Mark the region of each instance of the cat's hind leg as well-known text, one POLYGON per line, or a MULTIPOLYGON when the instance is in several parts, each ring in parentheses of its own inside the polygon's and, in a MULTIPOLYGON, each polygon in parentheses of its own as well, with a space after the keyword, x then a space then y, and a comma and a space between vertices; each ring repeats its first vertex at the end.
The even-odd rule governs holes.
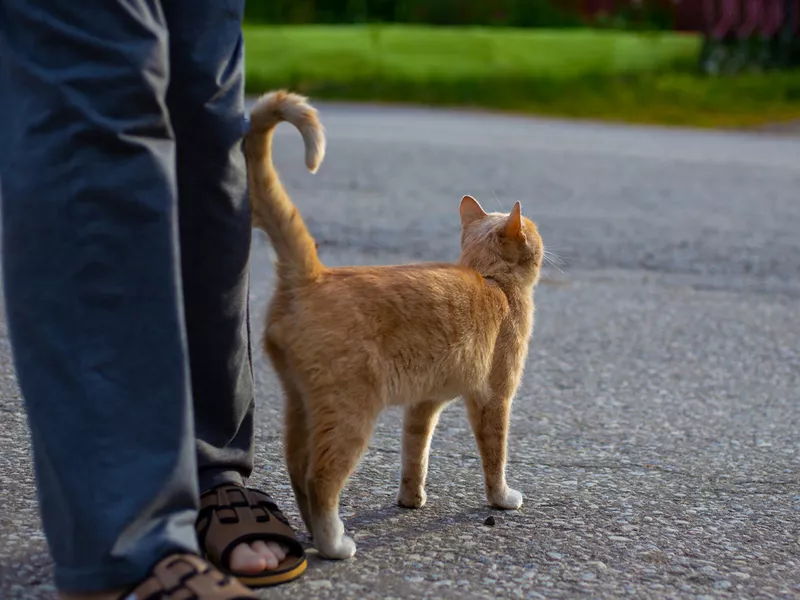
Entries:
POLYGON ((307 405, 308 413, 309 437, 308 441, 309 459, 306 488, 308 493, 310 513, 315 547, 323 557, 331 559, 348 559, 356 553, 356 543, 344 533, 344 526, 339 516, 339 497, 347 481, 367 447, 378 412, 377 402, 372 406, 363 401, 365 390, 352 390, 343 388, 334 393, 319 394, 309 397, 307 405), (353 400, 362 399, 355 406, 353 400))
POLYGON ((309 534, 313 537, 313 532, 306 486, 306 479, 309 461, 308 456, 308 429, 302 397, 296 390, 292 389, 287 392, 287 399, 285 411, 285 453, 287 468, 293 490, 300 512, 309 534))
POLYGON ((446 403, 431 401, 426 401, 406 408, 404 416, 402 450, 402 470, 400 488, 397 501, 401 507, 412 508, 421 508, 426 502, 425 484, 427 476, 431 439, 440 415, 446 403))
POLYGON ((495 395, 486 398, 475 396, 466 397, 466 406, 481 457, 484 473, 486 494, 488 501, 493 507, 510 510, 518 509, 522 505, 523 497, 521 493, 508 487, 505 475, 507 444, 511 406, 511 397, 495 395))
POLYGON ((297 504, 309 534, 313 537, 306 487, 306 476, 308 468, 308 430, 304 400, 300 391, 291 376, 284 353, 278 345, 266 338, 265 343, 265 349, 278 376, 285 395, 284 420, 284 453, 287 469, 297 504))

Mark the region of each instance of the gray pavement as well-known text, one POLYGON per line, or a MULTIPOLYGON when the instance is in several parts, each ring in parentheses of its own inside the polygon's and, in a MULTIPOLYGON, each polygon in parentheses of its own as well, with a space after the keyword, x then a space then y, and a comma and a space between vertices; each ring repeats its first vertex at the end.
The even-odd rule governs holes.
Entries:
MULTIPOLYGON (((562 256, 561 272, 550 268, 537 291, 537 322, 525 377, 515 407, 510 443, 509 482, 526 495, 522 510, 503 514, 486 507, 478 458, 462 406, 455 405, 445 413, 434 439, 426 508, 404 512, 394 505, 399 469, 400 411, 385 413, 368 452, 343 496, 344 520, 360 547, 354 560, 334 564, 313 557, 303 580, 263 593, 265 598, 800 598, 800 139, 789 136, 636 128, 428 110, 324 105, 321 113, 329 135, 329 155, 316 177, 303 171, 300 138, 286 124, 279 129, 276 162, 317 239, 326 264, 365 264, 454 259, 458 251, 458 201, 465 192, 476 196, 489 209, 508 208, 519 198, 525 213, 538 222, 548 248, 562 256)), ((38 525, 25 418, 14 379, 4 322, 0 331, 0 499, 0 598, 52 598, 45 544, 38 525)), ((269 488, 299 524, 280 453, 280 399, 274 375, 258 351, 258 458, 254 483, 269 488)), ((252 269, 257 330, 273 282, 269 248, 261 234, 255 240, 252 269)))

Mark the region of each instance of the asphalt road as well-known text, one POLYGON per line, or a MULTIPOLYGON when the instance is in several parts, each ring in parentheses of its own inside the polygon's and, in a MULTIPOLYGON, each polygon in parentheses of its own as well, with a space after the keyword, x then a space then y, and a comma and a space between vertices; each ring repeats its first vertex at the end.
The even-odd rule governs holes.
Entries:
MULTIPOLYGON (((324 262, 333 265, 456 259, 458 250, 458 201, 465 192, 476 196, 489 209, 508 208, 519 198, 526 214, 538 222, 547 247, 562 257, 561 271, 550 268, 536 292, 537 320, 525 377, 515 405, 510 444, 509 482, 526 495, 522 510, 505 514, 486 507, 477 453, 461 405, 446 411, 434 439, 426 508, 407 512, 394 506, 399 469, 399 410, 384 414, 369 451, 343 496, 343 516, 360 549, 354 559, 340 564, 313 559, 303 580, 264 593, 264 598, 800 598, 800 137, 637 128, 410 109, 322 106, 322 117, 329 134, 329 155, 316 177, 303 171, 300 138, 285 124, 279 131, 276 162, 318 241, 324 262)), ((13 376, 4 324, 0 344, 0 499, 0 598, 47 598, 52 594, 45 545, 38 526, 25 420, 13 376)), ((278 421, 280 402, 274 375, 258 352, 258 460, 254 484, 267 486, 297 519, 280 452, 278 421)), ((269 250, 262 235, 256 238, 253 256, 253 302, 257 329, 273 281, 269 250)))

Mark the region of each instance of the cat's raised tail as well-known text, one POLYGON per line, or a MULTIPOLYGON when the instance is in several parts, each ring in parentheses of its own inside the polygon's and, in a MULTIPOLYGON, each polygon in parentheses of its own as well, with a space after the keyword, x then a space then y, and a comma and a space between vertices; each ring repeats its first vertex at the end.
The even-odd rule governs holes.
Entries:
POLYGON ((324 129, 317 116, 317 112, 304 97, 284 91, 276 91, 260 97, 251 111, 250 126, 245 142, 252 220, 252 225, 266 232, 277 255, 277 273, 280 282, 291 285, 297 285, 312 281, 318 277, 323 268, 317 256, 316 245, 303 220, 282 184, 273 165, 271 148, 274 129, 280 123, 285 121, 295 126, 301 134, 305 145, 305 163, 310 172, 315 173, 324 158, 326 142, 324 129))

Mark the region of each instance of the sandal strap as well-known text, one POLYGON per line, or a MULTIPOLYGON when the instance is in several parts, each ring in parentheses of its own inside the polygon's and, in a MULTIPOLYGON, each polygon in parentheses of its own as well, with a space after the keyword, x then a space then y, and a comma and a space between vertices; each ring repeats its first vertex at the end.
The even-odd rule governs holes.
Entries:
POLYGON ((159 561, 151 570, 151 575, 132 590, 121 596, 120 600, 255 600, 257 596, 234 578, 224 575, 200 558, 190 554, 173 554, 159 561))
POLYGON ((224 484, 206 492, 201 496, 199 513, 196 528, 200 545, 209 561, 221 568, 228 570, 230 554, 238 544, 259 540, 280 542, 289 548, 289 553, 302 558, 304 552, 288 520, 271 497, 262 491, 233 484, 224 484))

